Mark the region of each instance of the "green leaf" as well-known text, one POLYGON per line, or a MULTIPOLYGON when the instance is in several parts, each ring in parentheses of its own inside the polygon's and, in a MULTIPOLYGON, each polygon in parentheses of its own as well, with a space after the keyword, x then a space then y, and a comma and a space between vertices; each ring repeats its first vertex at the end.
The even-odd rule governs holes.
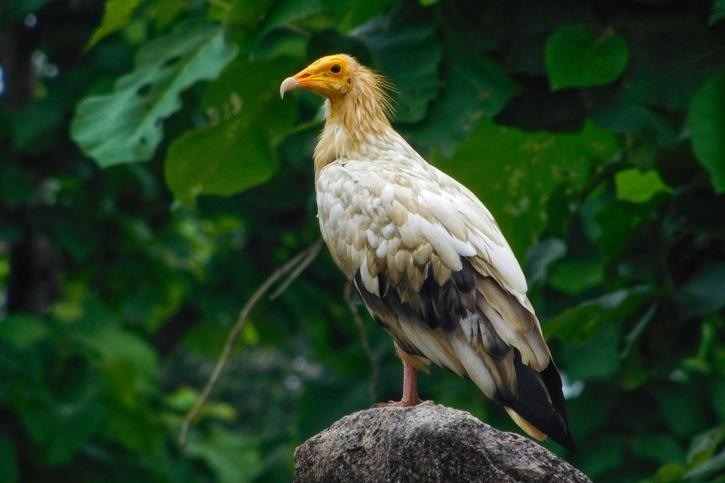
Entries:
POLYGON ((633 168, 617 172, 615 179, 617 198, 624 201, 628 201, 638 203, 646 202, 659 193, 671 193, 673 190, 663 182, 659 174, 656 170, 647 170, 643 171, 633 168))
POLYGON ((99 301, 92 298, 86 300, 81 318, 75 322, 75 336, 78 342, 89 351, 92 359, 102 368, 117 368, 123 366, 125 381, 125 385, 132 389, 135 384, 144 385, 157 377, 158 369, 158 361, 156 353, 146 340, 119 325, 114 314, 99 301))
POLYGON ((275 4, 272 10, 266 18, 259 32, 259 37, 262 38, 268 33, 276 28, 323 12, 325 8, 324 0, 310 0, 302 2, 295 0, 283 0, 275 4))
POLYGON ((599 34, 583 26, 570 26, 561 28, 552 34, 547 41, 545 49, 545 60, 552 91, 570 87, 587 87, 607 84, 617 79, 624 71, 627 65, 629 56, 627 45, 624 39, 610 31, 604 31, 599 34))
POLYGON ((527 253, 525 261, 525 270, 529 284, 541 283, 545 280, 552 264, 566 255, 567 249, 566 244, 561 240, 557 238, 547 238, 532 247, 527 253))
MULTIPOLYGON (((259 29, 257 38, 262 39, 270 32, 279 27, 313 17, 319 18, 321 22, 327 22, 327 27, 334 27, 343 32, 362 23, 369 18, 379 14, 392 4, 395 0, 374 0, 363 2, 356 0, 307 0, 302 2, 298 0, 284 0, 276 2, 259 29)), ((321 27, 318 22, 315 27, 321 27)))
POLYGON ((263 130, 252 127, 241 118, 234 118, 212 126, 185 133, 170 145, 165 164, 165 175, 167 182, 177 201, 186 206, 192 206, 199 195, 222 195, 226 196, 238 193, 269 180, 278 171, 278 162, 270 140, 263 130))
POLYGON ((589 341, 581 345, 570 344, 562 346, 559 356, 567 370, 567 375, 573 379, 578 380, 607 379, 616 374, 620 367, 619 346, 622 330, 621 324, 616 323, 609 323, 600 325, 589 341))
POLYGON ((712 457, 720 444, 725 441, 725 425, 721 425, 699 434, 693 439, 687 455, 687 462, 689 466, 696 467, 702 465, 712 457))
POLYGON ((83 334, 80 339, 87 344, 89 348, 96 352, 100 361, 104 366, 123 365, 126 371, 126 379, 129 386, 137 377, 146 380, 156 378, 158 362, 156 354, 146 341, 136 335, 117 326, 104 324, 96 329, 83 334))
POLYGON ((86 48, 90 49, 98 42, 105 37, 123 28, 131 21, 133 13, 142 0, 107 0, 105 4, 103 18, 100 25, 93 34, 86 48))
POLYGON ((250 481, 262 470, 261 456, 252 438, 215 426, 209 434, 202 439, 194 439, 190 441, 187 450, 189 456, 202 459, 214 472, 221 483, 245 483, 250 481))
POLYGON ((187 23, 179 26, 170 33, 147 44, 139 52, 133 72, 122 77, 117 81, 113 93, 87 97, 79 103, 71 128, 71 135, 82 150, 103 168, 122 163, 141 161, 150 159, 163 136, 162 121, 181 108, 180 92, 197 82, 215 78, 226 64, 236 55, 236 48, 226 42, 221 28, 208 25, 194 25, 187 23))
POLYGON ((47 338, 51 334, 43 321, 31 315, 14 313, 7 316, 4 320, 0 320, 0 340, 9 342, 20 348, 26 348, 34 344, 47 338))
POLYGON ((725 136, 722 135, 725 131, 725 72, 709 79, 701 89, 695 94, 688 113, 688 123, 693 149, 698 160, 710 174, 713 186, 718 193, 725 193, 725 136))
POLYGON ((433 153, 439 153, 446 157, 450 157, 462 141, 467 138, 478 125, 482 118, 492 118, 501 111, 511 98, 520 92, 521 88, 497 63, 473 50, 463 39, 453 32, 449 32, 444 43, 444 57, 448 60, 443 66, 440 82, 442 86, 442 90, 430 108, 425 121, 402 128, 415 145, 433 153))
POLYGON ((459 147, 452 159, 438 162, 442 169, 474 191, 494 215, 515 252, 522 255, 548 223, 547 202, 554 191, 563 186, 573 193, 584 184, 588 176, 591 163, 611 159, 619 151, 615 136, 599 129, 590 122, 586 123, 580 133, 558 134, 546 132, 531 133, 513 128, 501 126, 487 120, 481 122, 470 138, 459 147))
POLYGON ((186 9, 194 5, 185 0, 155 0, 144 13, 146 18, 153 19, 155 27, 159 31, 165 30, 165 28, 177 19, 184 11, 186 9))
POLYGON ((15 449, 10 441, 4 437, 0 436, 0 468, 3 468, 0 472, 0 483, 16 483, 18 480, 17 454, 15 449))
POLYGON ((713 2, 711 14, 708 23, 708 25, 712 26, 717 22, 725 18, 725 0, 714 0, 713 2))
POLYGON ((159 364, 157 354, 147 340, 120 325, 115 314, 95 298, 85 300, 82 317, 73 323, 75 344, 80 347, 93 368, 100 374, 101 389, 100 394, 103 404, 104 426, 107 433, 106 438, 122 445, 131 450, 153 452, 163 440, 161 435, 156 430, 156 413, 152 410, 150 399, 158 390, 159 364))
POLYGON ((84 446, 101 426, 101 406, 98 399, 97 389, 88 376, 82 380, 73 381, 66 389, 67 394, 60 396, 51 393, 46 389, 32 391, 16 394, 13 398, 13 403, 33 440, 44 449, 44 455, 49 465, 55 465, 67 463, 79 449, 84 446))
POLYGON ((630 240, 638 234, 638 229, 645 225, 657 216, 653 203, 641 203, 637 204, 616 200, 605 204, 594 211, 592 215, 593 219, 588 225, 589 235, 602 250, 606 254, 610 257, 614 257, 624 250, 630 240))
POLYGON ((393 83, 399 96, 396 105, 396 122, 405 123, 417 122, 424 119, 430 103, 438 95, 438 69, 442 56, 443 50, 436 36, 436 24, 430 20, 418 21, 405 15, 404 8, 395 8, 388 14, 377 17, 351 32, 352 35, 363 39, 374 56, 382 71, 393 83))
POLYGON ((176 199, 184 205, 191 206, 199 195, 229 195, 238 193, 269 180, 278 171, 278 159, 273 144, 293 122, 295 114, 295 104, 289 100, 281 101, 277 94, 279 81, 291 71, 291 61, 276 59, 271 61, 239 62, 232 64, 210 88, 205 103, 212 119, 209 125, 185 133, 170 144, 165 163, 166 180, 176 199))
POLYGON ((251 2, 247 0, 232 0, 222 3, 210 3, 209 18, 216 20, 233 23, 245 29, 253 28, 263 21, 267 15, 269 8, 275 4, 274 0, 262 0, 251 2))
POLYGON ((602 283, 604 276, 605 259, 597 257, 590 257, 588 258, 567 258, 557 263, 549 279, 549 285, 554 288, 566 294, 575 295, 585 291, 602 283))
POLYGON ((655 475, 655 481, 658 483, 672 483, 676 482, 681 481, 682 476, 686 473, 687 470, 685 466, 681 464, 672 463, 668 463, 659 468, 655 475))
POLYGON ((633 289, 621 289, 566 309, 557 316, 542 324, 544 332, 547 337, 555 337, 574 344, 583 344, 592 338, 601 325, 608 323, 619 323, 651 297, 651 289, 646 287, 637 287, 633 289))
MULTIPOLYGON (((699 466, 685 474, 683 480, 706 481, 705 478, 714 477, 719 473, 722 477, 722 471, 725 470, 725 448, 716 455, 699 466)), ((715 481, 722 481, 720 480, 712 480, 715 481)))

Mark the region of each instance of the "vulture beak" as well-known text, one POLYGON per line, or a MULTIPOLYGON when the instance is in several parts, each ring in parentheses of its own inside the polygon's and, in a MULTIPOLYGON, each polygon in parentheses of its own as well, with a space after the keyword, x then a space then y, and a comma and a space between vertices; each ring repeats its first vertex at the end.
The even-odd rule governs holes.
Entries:
POLYGON ((334 60, 324 61, 326 62, 317 61, 313 63, 293 76, 285 78, 280 87, 280 95, 282 99, 288 91, 300 88, 308 90, 330 99, 339 98, 345 93, 350 82, 349 77, 344 77, 340 74, 345 59, 334 60), (337 70, 333 71, 331 69, 332 65, 337 65, 337 70))
POLYGON ((283 100, 285 94, 289 91, 300 87, 301 85, 299 81, 295 77, 288 77, 281 83, 280 88, 280 95, 283 100))

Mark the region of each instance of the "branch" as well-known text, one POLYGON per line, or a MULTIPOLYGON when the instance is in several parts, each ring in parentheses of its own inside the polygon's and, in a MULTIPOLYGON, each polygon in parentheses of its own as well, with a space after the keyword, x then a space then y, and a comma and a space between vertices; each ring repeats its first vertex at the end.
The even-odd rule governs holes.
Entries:
POLYGON ((178 440, 178 444, 182 449, 186 446, 188 430, 207 400, 217 381, 231 352, 235 340, 247 319, 250 313, 257 303, 277 281, 286 275, 290 274, 282 285, 280 290, 275 291, 273 296, 278 296, 314 259, 320 251, 323 240, 319 239, 314 243, 273 272, 253 294, 242 309, 236 322, 229 332, 221 354, 199 398, 183 420, 178 440))
POLYGON ((294 269, 283 283, 270 295, 269 300, 271 301, 275 299, 284 292, 287 288, 307 267, 316 257, 318 254, 322 245, 322 239, 318 239, 318 241, 296 256, 295 258, 300 257, 301 259, 294 269))

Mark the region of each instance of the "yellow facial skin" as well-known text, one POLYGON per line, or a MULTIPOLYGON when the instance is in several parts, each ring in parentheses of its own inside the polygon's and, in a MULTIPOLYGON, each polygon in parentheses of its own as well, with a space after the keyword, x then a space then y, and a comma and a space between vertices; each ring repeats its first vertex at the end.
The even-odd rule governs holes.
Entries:
POLYGON ((341 54, 337 54, 320 58, 298 73, 285 79, 280 86, 280 94, 282 98, 287 91, 299 88, 303 88, 317 93, 328 98, 332 101, 340 100, 350 89, 352 84, 351 63, 348 56, 341 54))

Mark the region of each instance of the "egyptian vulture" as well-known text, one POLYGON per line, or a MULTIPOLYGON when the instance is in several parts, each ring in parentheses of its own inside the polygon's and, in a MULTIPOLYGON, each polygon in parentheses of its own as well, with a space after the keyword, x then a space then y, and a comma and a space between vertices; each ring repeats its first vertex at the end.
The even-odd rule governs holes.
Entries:
POLYGON ((502 405, 515 422, 532 437, 541 440, 548 436, 567 449, 574 449, 568 426, 561 380, 527 294, 527 283, 519 264, 490 212, 474 194, 457 181, 425 161, 390 124, 391 105, 387 93, 389 84, 384 77, 357 62, 353 57, 342 54, 323 57, 281 83, 280 94, 302 87, 325 97, 325 125, 314 151, 315 184, 320 230, 333 259, 353 285, 376 322, 391 335, 404 368, 402 401, 389 403, 395 407, 419 404, 415 370, 424 369, 432 362, 472 381, 487 397, 502 405))

